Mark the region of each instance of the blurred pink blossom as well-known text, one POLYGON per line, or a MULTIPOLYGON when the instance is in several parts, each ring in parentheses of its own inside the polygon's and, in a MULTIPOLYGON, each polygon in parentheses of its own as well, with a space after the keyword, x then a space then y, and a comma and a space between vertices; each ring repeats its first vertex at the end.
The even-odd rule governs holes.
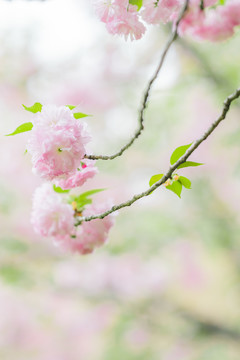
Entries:
POLYGON ((141 13, 143 20, 150 24, 158 24, 161 22, 165 23, 169 22, 174 11, 178 11, 180 7, 180 1, 178 0, 160 0, 157 4, 156 0, 145 0, 144 5, 144 7, 141 13))
POLYGON ((128 10, 124 8, 120 8, 117 15, 112 17, 111 18, 107 23, 106 26, 109 33, 113 34, 117 34, 123 36, 126 41, 129 37, 131 41, 140 39, 145 32, 146 29, 142 22, 139 21, 139 17, 135 6, 128 5, 128 10))
MULTIPOLYGON (((179 33, 182 35, 190 35, 198 39, 202 40, 219 41, 224 40, 230 37, 234 34, 234 30, 236 26, 240 25, 240 2, 237 0, 233 0, 228 2, 223 6, 217 6, 216 8, 206 9, 206 11, 202 11, 197 4, 193 3, 188 12, 184 18, 181 22, 179 28, 179 33)), ((213 5, 210 1, 205 6, 213 5)))
MULTIPOLYGON (((56 237, 56 243, 60 243, 60 245, 74 252, 77 252, 83 255, 86 254, 92 253, 96 247, 103 245, 107 240, 108 234, 110 229, 114 223, 114 217, 116 216, 111 214, 103 219, 96 219, 89 222, 83 222, 82 225, 78 226, 75 233, 75 237, 69 235, 56 237)), ((84 210, 82 215, 86 217, 87 216, 100 214, 110 208, 110 206, 107 202, 106 204, 94 205, 90 205, 84 210)))
POLYGON ((142 22, 140 21, 138 16, 137 7, 130 4, 128 0, 120 0, 108 1, 100 0, 95 2, 95 6, 96 12, 99 17, 106 25, 108 32, 112 34, 117 34, 123 36, 126 41, 129 37, 131 41, 135 39, 140 39, 144 33, 146 29, 142 22))
POLYGON ((37 188, 34 194, 33 199, 33 207, 32 212, 31 219, 35 232, 43 236, 48 236, 65 235, 73 232, 74 224, 74 212, 72 208, 69 204, 64 203, 60 195, 53 191, 52 185, 48 183, 44 183, 43 185, 37 188))
MULTIPOLYGON (((95 8, 100 20, 105 23, 109 33, 114 34, 118 34, 124 36, 126 41, 130 37, 131 40, 140 39, 145 32, 145 27, 141 21, 142 19, 147 23, 152 24, 167 23, 171 21, 176 21, 179 15, 179 12, 184 3, 184 0, 145 0, 139 12, 137 6, 132 5, 126 0, 117 0, 109 1, 99 0, 95 2, 95 8)), ((216 4, 218 0, 205 0, 202 7, 201 0, 190 0, 187 12, 180 23, 179 32, 180 36, 190 35, 195 38, 204 40, 217 41, 226 39, 234 34, 234 28, 240 24, 240 4, 238 0, 231 0, 224 6, 219 5, 214 8, 209 8, 216 4)))

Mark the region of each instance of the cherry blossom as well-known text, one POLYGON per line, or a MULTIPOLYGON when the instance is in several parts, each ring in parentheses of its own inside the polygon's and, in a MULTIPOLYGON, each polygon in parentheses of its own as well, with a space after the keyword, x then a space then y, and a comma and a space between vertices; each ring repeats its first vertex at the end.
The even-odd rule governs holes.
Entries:
MULTIPOLYGON (((63 248, 70 250, 70 251, 79 253, 83 255, 88 254, 93 252, 95 248, 102 246, 107 240, 109 231, 114 224, 115 215, 112 214, 102 219, 96 219, 89 222, 84 222, 76 228, 75 236, 64 235, 56 236, 56 244, 58 244, 63 248)), ((90 205, 83 211, 82 216, 87 216, 95 214, 99 214, 105 211, 110 207, 110 202, 96 205, 90 205)))
POLYGON ((142 11, 141 10, 141 15, 144 21, 150 24, 158 24, 161 22, 166 23, 170 21, 173 13, 174 12, 180 9, 180 1, 178 0, 161 0, 157 2, 156 0, 146 0, 144 3, 144 7, 142 11))
POLYGON ((44 237, 51 236, 61 236, 72 233, 74 229, 74 212, 70 204, 64 203, 61 195, 53 191, 52 185, 49 183, 45 183, 36 189, 33 198, 33 205, 31 217, 31 222, 36 233, 44 237))
POLYGON ((27 146, 27 150, 32 156, 33 172, 45 180, 52 180, 59 176, 68 175, 77 169, 86 152, 85 146, 91 139, 87 130, 87 125, 81 120, 76 120, 73 115, 72 111, 66 107, 59 107, 51 105, 42 106, 42 111, 36 114, 33 122, 33 126, 27 146))
POLYGON ((59 186, 63 189, 70 189, 81 186, 89 179, 94 177, 97 173, 98 171, 96 167, 95 166, 95 161, 86 159, 85 159, 83 160, 82 160, 79 166, 75 171, 71 173, 66 176, 59 177, 54 180, 55 185, 59 186))
MULTIPOLYGON (((236 26, 240 25, 240 1, 235 0, 227 2, 225 6, 218 6, 215 8, 206 9, 205 11, 200 10, 199 7, 191 7, 179 26, 179 32, 181 36, 186 35, 190 35, 195 38, 200 40, 219 41, 225 40, 233 35, 236 26)), ((206 4, 212 4, 210 1, 206 4)))
MULTIPOLYGON (((179 15, 180 10, 183 6, 185 0, 144 0, 140 10, 135 6, 131 5, 128 0, 97 0, 95 3, 96 12, 102 22, 104 22, 109 33, 114 34, 118 34, 126 39, 136 40, 141 39, 146 29, 142 21, 150 24, 157 25, 173 22, 174 27, 179 15)), ((237 0, 230 0, 223 6, 218 4, 218 0, 190 0, 187 12, 180 22, 178 32, 180 36, 189 35, 197 40, 222 41, 234 35, 235 27, 240 25, 240 2, 237 0)))
POLYGON ((96 12, 99 17, 101 21, 105 22, 108 32, 115 35, 116 34, 123 36, 126 41, 129 37, 131 41, 135 39, 137 40, 140 39, 145 32, 146 29, 142 22, 139 19, 138 10, 136 6, 129 4, 128 0, 122 0, 108 1, 100 0, 95 2, 95 6, 96 12))

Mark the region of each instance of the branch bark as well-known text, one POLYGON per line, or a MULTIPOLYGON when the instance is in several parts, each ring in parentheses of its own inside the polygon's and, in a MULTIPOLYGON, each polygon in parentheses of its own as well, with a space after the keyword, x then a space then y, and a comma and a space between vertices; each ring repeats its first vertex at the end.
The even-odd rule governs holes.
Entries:
POLYGON ((228 96, 225 100, 223 104, 223 108, 221 113, 219 116, 203 134, 200 138, 193 142, 191 146, 186 152, 176 163, 169 167, 169 168, 165 175, 157 182, 147 190, 139 194, 135 195, 129 200, 125 202, 115 205, 109 210, 101 214, 97 215, 91 215, 93 216, 79 218, 78 222, 74 225, 79 226, 83 221, 90 221, 96 219, 102 219, 110 214, 115 212, 125 207, 131 206, 135 202, 140 199, 151 194, 155 190, 167 181, 178 167, 187 160, 192 153, 199 147, 202 142, 208 138, 221 122, 225 119, 228 112, 233 101, 240 97, 240 87, 234 93, 228 96))
POLYGON ((178 36, 178 29, 180 22, 188 8, 189 0, 186 0, 177 20, 175 26, 174 30, 171 35, 165 46, 161 56, 160 61, 153 75, 148 84, 143 96, 143 100, 139 112, 139 127, 135 134, 126 145, 121 148, 118 152, 112 155, 106 156, 108 155, 85 155, 85 158, 93 160, 112 160, 122 155, 135 141, 141 134, 144 128, 144 115, 152 86, 159 74, 161 70, 168 52, 174 42, 178 36))

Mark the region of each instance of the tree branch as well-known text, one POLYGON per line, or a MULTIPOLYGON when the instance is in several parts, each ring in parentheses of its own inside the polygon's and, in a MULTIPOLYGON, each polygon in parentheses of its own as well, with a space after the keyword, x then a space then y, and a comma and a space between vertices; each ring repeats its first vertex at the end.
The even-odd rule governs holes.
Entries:
POLYGON ((175 28, 168 41, 166 44, 160 59, 158 66, 148 84, 143 96, 143 100, 139 112, 139 128, 134 135, 126 145, 121 148, 118 152, 114 154, 109 156, 103 155, 85 155, 85 158, 93 160, 111 160, 122 155, 135 141, 140 135, 144 128, 144 115, 152 86, 158 76, 163 65, 168 52, 171 46, 178 37, 178 30, 179 24, 183 17, 188 7, 189 0, 186 0, 177 20, 175 26, 175 28))
POLYGON ((211 125, 201 137, 195 141, 193 143, 186 152, 176 163, 171 166, 163 177, 157 182, 147 190, 139 194, 133 196, 132 199, 114 206, 109 210, 101 214, 92 216, 79 218, 78 222, 74 225, 79 226, 83 221, 90 221, 96 219, 102 219, 112 213, 125 207, 131 206, 135 202, 140 199, 151 194, 155 190, 159 187, 166 182, 166 180, 170 178, 173 173, 180 165, 186 161, 189 157, 199 146, 203 141, 207 139, 220 123, 222 121, 225 119, 228 112, 233 101, 240 97, 240 87, 234 93, 228 96, 224 102, 222 111, 220 115, 211 125))

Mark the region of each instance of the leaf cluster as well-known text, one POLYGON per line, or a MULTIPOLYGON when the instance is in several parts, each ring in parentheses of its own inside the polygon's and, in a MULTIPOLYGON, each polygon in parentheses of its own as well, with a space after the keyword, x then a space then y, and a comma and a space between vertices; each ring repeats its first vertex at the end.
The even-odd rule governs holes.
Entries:
MULTIPOLYGON (((166 188, 167 189, 173 192, 180 198, 181 198, 182 187, 185 187, 187 189, 191 189, 191 182, 188 178, 183 176, 179 176, 178 174, 173 174, 171 178, 164 184, 166 188)), ((170 164, 173 165, 183 156, 192 144, 193 143, 190 144, 181 146, 175 149, 172 154, 170 158, 170 164)), ((181 164, 176 169, 180 169, 188 167, 194 167, 199 166, 204 164, 190 161, 186 161, 181 164)), ((160 180, 161 180, 164 175, 165 174, 156 174, 151 177, 149 183, 150 187, 160 180)))

